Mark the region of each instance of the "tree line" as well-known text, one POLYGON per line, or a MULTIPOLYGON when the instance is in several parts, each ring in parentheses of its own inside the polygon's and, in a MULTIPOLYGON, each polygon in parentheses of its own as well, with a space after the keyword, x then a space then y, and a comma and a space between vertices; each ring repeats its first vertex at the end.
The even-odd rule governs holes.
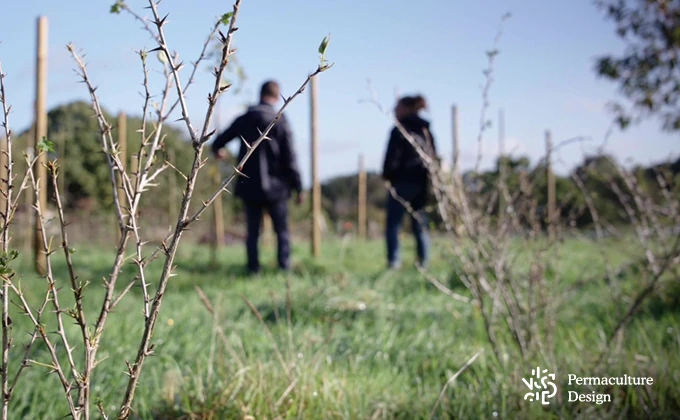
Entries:
MULTIPOLYGON (((61 163, 60 173, 63 199, 71 211, 106 212, 114 208, 109 169, 101 145, 101 135, 90 105, 86 102, 76 101, 51 109, 48 114, 48 136, 54 147, 49 159, 58 158, 61 163)), ((585 195, 575 180, 577 176, 583 183, 602 221, 614 225, 628 223, 629 219, 615 187, 624 183, 616 167, 618 163, 611 155, 589 155, 566 176, 556 175, 556 193, 561 222, 584 228, 592 226, 593 221, 585 195)), ((527 156, 503 156, 497 159, 495 168, 477 173, 470 171, 463 174, 464 179, 470 180, 467 185, 490 203, 490 212, 497 216, 499 209, 498 201, 493 202, 491 195, 496 192, 501 172, 501 166, 505 166, 505 178, 509 191, 520 191, 523 179, 530 179, 532 186, 532 195, 539 213, 544 212, 547 201, 547 174, 545 162, 532 163, 527 156)), ((190 168, 192 159, 185 133, 172 125, 165 125, 163 135, 163 147, 158 160, 167 159, 178 169, 167 171, 164 176, 177 178, 172 182, 162 182, 145 196, 142 208, 169 209, 173 201, 178 202, 183 191, 171 190, 172 185, 181 185, 183 174, 190 168)), ((332 226, 346 222, 356 223, 358 213, 358 175, 351 174, 334 177, 323 182, 321 187, 323 214, 332 226)), ((639 185, 654 196, 660 196, 659 175, 667 182, 674 194, 678 194, 680 179, 680 158, 672 162, 635 167, 632 171, 639 185)), ((381 224, 384 219, 383 210, 388 192, 379 172, 367 172, 367 219, 381 224)), ((132 162, 132 155, 139 151, 141 118, 130 116, 127 123, 127 163, 132 162)), ((214 189, 213 169, 202 172, 198 185, 198 194, 207 194, 214 189)), ((228 194, 223 197, 226 216, 240 218, 240 205, 238 200, 230 200, 228 194)), ((31 130, 24 130, 16 140, 16 150, 27 150, 31 130)), ((301 221, 308 216, 309 208, 304 206, 294 212, 291 219, 301 221)), ((105 111, 105 118, 115 127, 116 116, 105 111)), ((434 225, 439 224, 436 209, 430 211, 434 225)), ((16 158, 19 171, 25 170, 25 161, 16 158)), ((49 183, 48 197, 53 195, 53 184, 49 183)))

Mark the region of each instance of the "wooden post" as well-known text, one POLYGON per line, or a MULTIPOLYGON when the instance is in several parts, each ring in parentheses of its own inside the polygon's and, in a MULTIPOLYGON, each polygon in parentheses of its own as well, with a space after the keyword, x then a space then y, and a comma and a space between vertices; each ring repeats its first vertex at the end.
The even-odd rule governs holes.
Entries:
POLYGON ((58 139, 59 145, 58 155, 60 164, 59 163, 58 182, 58 191, 61 197, 61 201, 63 206, 67 206, 66 188, 65 184, 66 172, 66 141, 68 134, 70 130, 70 126, 66 126, 68 128, 60 130, 58 139))
MULTIPOLYGON (((224 226, 223 203, 223 196, 221 193, 213 203, 212 214, 214 235, 212 247, 212 263, 213 265, 217 263, 217 252, 224 244, 224 236, 225 230, 224 226)), ((221 185, 221 178, 219 162, 217 159, 213 160, 212 173, 212 181, 216 189, 221 185)), ((215 131, 219 132, 221 125, 220 117, 221 111, 219 96, 216 105, 215 118, 213 124, 215 131)))
MULTIPOLYGON (((460 186, 456 185, 458 179, 459 169, 460 150, 459 147, 459 135, 458 112, 457 104, 452 106, 452 160, 451 175, 450 179, 453 184, 454 182, 454 188, 462 187, 462 183, 460 186)), ((459 221, 458 215, 454 214, 452 216, 452 221, 454 229, 458 229, 459 221)))
POLYGON ((367 211, 366 207, 367 195, 366 174, 363 153, 359 157, 359 165, 358 188, 358 236, 362 239, 366 239, 367 217, 367 211))
MULTIPOLYGON (((177 193, 177 181, 176 174, 173 168, 168 171, 168 185, 169 189, 168 196, 168 223, 172 225, 176 224, 176 219, 175 210, 178 206, 177 193)), ((168 160, 172 165, 176 165, 175 150, 169 146, 168 151, 168 160)))
POLYGON ((552 168, 552 163, 551 159, 552 153, 552 140, 550 131, 546 131, 546 164, 548 196, 547 211, 547 218, 549 237, 551 241, 555 239, 555 229, 556 197, 556 187, 554 175, 552 168))
MULTIPOLYGON (((32 208, 34 201, 34 195, 31 183, 29 182, 25 191, 24 192, 23 203, 25 210, 25 215, 23 239, 23 251, 25 256, 28 256, 32 254, 34 231, 32 215, 33 215, 32 208)), ((28 143, 25 152, 30 157, 34 156, 33 145, 32 147, 35 135, 35 122, 33 122, 29 129, 28 143)), ((35 102, 34 104, 34 112, 35 110, 35 102)))
MULTIPOLYGON (((215 236, 215 247, 218 248, 222 247, 224 243, 224 236, 223 205, 222 198, 223 200, 223 195, 222 194, 214 201, 213 206, 214 227, 216 235, 215 236)), ((219 162, 215 160, 214 163, 214 169, 213 180, 217 188, 221 183, 221 179, 219 167, 219 162)))
POLYGON ((456 105, 452 105, 452 133, 453 149, 452 154, 453 162, 452 170, 453 172, 457 171, 458 167, 459 159, 459 138, 458 115, 458 110, 456 105))
MULTIPOLYGON (((127 120, 125 112, 120 112, 118 116, 117 130, 118 132, 118 149, 119 153, 118 156, 124 171, 127 169, 127 120)), ((117 172, 117 182, 119 186, 116 192, 122 210, 123 220, 127 223, 128 210, 125 210, 128 206, 127 198, 124 189, 122 185, 123 181, 123 174, 117 172)), ((114 224, 119 239, 122 234, 117 225, 117 218, 114 213, 114 224)))
POLYGON ((499 111, 499 150, 498 154, 499 158, 499 168, 498 166, 499 174, 499 200, 498 223, 498 227, 502 226, 504 221, 506 208, 504 197, 504 191, 501 187, 502 183, 507 183, 507 178, 506 165, 504 151, 504 112, 502 108, 499 111))
MULTIPOLYGON (((37 46, 36 69, 35 134, 33 141, 33 149, 37 156, 40 153, 37 146, 47 135, 47 114, 46 110, 47 90, 48 26, 47 17, 42 16, 37 19, 37 46)), ((36 163, 34 169, 39 191, 35 205, 40 207, 42 213, 47 212, 47 174, 46 170, 47 158, 46 153, 42 153, 36 163)), ((47 262, 41 231, 42 227, 40 219, 36 211, 34 222, 34 252, 36 272, 40 275, 45 275, 47 262)))
POLYGON ((320 250, 321 234, 320 229, 321 201, 320 186, 318 180, 317 158, 318 152, 317 101, 317 77, 311 79, 310 99, 311 111, 311 165, 312 187, 312 254, 315 258, 319 256, 320 250))
POLYGON ((139 159, 138 152, 136 152, 131 155, 130 162, 129 176, 131 181, 133 191, 133 195, 136 188, 138 172, 139 159))
MULTIPOLYGON (((118 117, 118 142, 119 158, 123 166, 123 170, 127 170, 127 120, 125 112, 121 112, 118 117)), ((121 186, 119 193, 119 199, 123 207, 127 206, 126 197, 124 191, 121 186)), ((122 177, 119 173, 119 184, 122 185, 122 177)))
MULTIPOLYGON (((212 205, 212 227, 214 234, 211 249, 211 265, 214 266, 217 264, 217 256, 218 250, 224 245, 224 227, 222 201, 222 195, 219 195, 212 205)), ((211 166, 211 179, 215 187, 219 187, 221 180, 218 161, 214 160, 211 166)))

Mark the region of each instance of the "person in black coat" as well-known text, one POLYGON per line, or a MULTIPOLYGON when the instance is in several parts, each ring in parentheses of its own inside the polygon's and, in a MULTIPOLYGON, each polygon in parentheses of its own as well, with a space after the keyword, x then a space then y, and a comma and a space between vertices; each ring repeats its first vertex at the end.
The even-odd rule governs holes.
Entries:
MULTIPOLYGON (((304 197, 292 132, 286 117, 282 114, 267 136, 272 140, 265 140, 255 149, 241 171, 245 176, 238 176, 234 193, 243 200, 247 222, 246 249, 248 270, 254 273, 260 270, 258 247, 258 241, 264 210, 270 214, 277 239, 278 263, 280 268, 286 270, 290 268, 290 237, 288 229, 288 201, 295 192, 298 205, 303 202, 304 197)), ((280 97, 280 87, 276 81, 267 81, 261 87, 259 104, 249 107, 245 113, 234 120, 232 124, 213 141, 211 148, 214 155, 219 159, 225 159, 227 155, 224 146, 237 137, 241 144, 238 158, 239 162, 248 152, 248 147, 242 142, 241 137, 250 145, 254 143, 276 117, 278 111, 274 108, 280 97)))
MULTIPOLYGON (((412 230, 416 240, 419 265, 425 266, 429 256, 429 239, 427 221, 424 209, 428 196, 430 177, 426 162, 416 149, 395 124, 391 132, 384 160, 382 177, 391 184, 392 190, 388 193, 386 209, 387 213, 386 230, 387 259, 389 268, 396 268, 400 267, 399 242, 399 230, 404 214, 407 210, 402 201, 410 206, 412 212, 410 215, 412 230)), ((429 159, 436 160, 436 147, 429 123, 419 115, 419 111, 427 107, 425 99, 420 95, 402 97, 395 107, 395 116, 402 127, 417 143, 429 159)))

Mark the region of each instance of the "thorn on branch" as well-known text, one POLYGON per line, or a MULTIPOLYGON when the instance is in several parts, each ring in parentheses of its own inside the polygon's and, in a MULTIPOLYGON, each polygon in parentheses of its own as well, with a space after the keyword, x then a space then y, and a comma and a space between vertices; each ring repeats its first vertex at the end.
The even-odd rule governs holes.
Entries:
POLYGON ((134 377, 134 373, 132 365, 129 361, 125 360, 125 363, 127 367, 127 371, 126 374, 131 377, 134 377))
MULTIPOLYGON (((271 140, 271 138, 263 134, 263 132, 258 128, 257 127, 260 138, 261 136, 263 140, 271 140)), ((276 121, 280 119, 280 115, 282 114, 278 114, 275 118, 274 120, 276 121)))
POLYGON ((248 150, 252 150, 253 147, 247 142, 243 136, 240 136, 241 139, 245 145, 248 150))
POLYGON ((235 167, 233 167, 234 171, 241 176, 245 177, 245 178, 249 179, 249 177, 242 172, 239 168, 235 167))
POLYGON ((169 254, 169 248, 164 240, 163 242, 162 240, 161 247, 162 249, 164 254, 167 255, 169 254))
POLYGON ((161 28, 167 19, 169 15, 170 14, 166 14, 163 18, 159 20, 155 20, 154 22, 158 28, 161 28))
POLYGON ((216 129, 213 129, 213 130, 206 134, 204 138, 203 140, 202 138, 202 142, 205 142, 216 133, 216 129))

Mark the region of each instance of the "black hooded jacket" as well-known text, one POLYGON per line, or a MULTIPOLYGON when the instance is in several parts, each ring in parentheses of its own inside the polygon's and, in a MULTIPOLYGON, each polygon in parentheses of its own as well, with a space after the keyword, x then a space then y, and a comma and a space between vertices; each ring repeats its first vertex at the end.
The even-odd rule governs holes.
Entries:
MULTIPOLYGON (((291 128, 283 114, 268 134, 270 141, 265 140, 258 146, 245 164, 242 173, 247 176, 238 176, 234 193, 245 201, 268 202, 288 199, 291 195, 291 190, 299 193, 302 189, 300 172, 298 166, 291 128)), ((249 107, 246 113, 237 118, 231 125, 214 140, 211 147, 214 154, 232 140, 237 138, 241 144, 238 158, 239 162, 249 150, 240 138, 245 139, 251 146, 277 115, 277 110, 271 105, 263 102, 257 105, 249 107)))
MULTIPOLYGON (((414 184, 426 188, 429 178, 429 172, 417 150, 402 134, 400 130, 395 126, 391 132, 383 165, 383 178, 389 181, 392 185, 407 184, 414 184)), ((401 124, 432 158, 436 158, 436 148, 434 138, 429 128, 429 122, 414 113, 400 120, 401 124)))

